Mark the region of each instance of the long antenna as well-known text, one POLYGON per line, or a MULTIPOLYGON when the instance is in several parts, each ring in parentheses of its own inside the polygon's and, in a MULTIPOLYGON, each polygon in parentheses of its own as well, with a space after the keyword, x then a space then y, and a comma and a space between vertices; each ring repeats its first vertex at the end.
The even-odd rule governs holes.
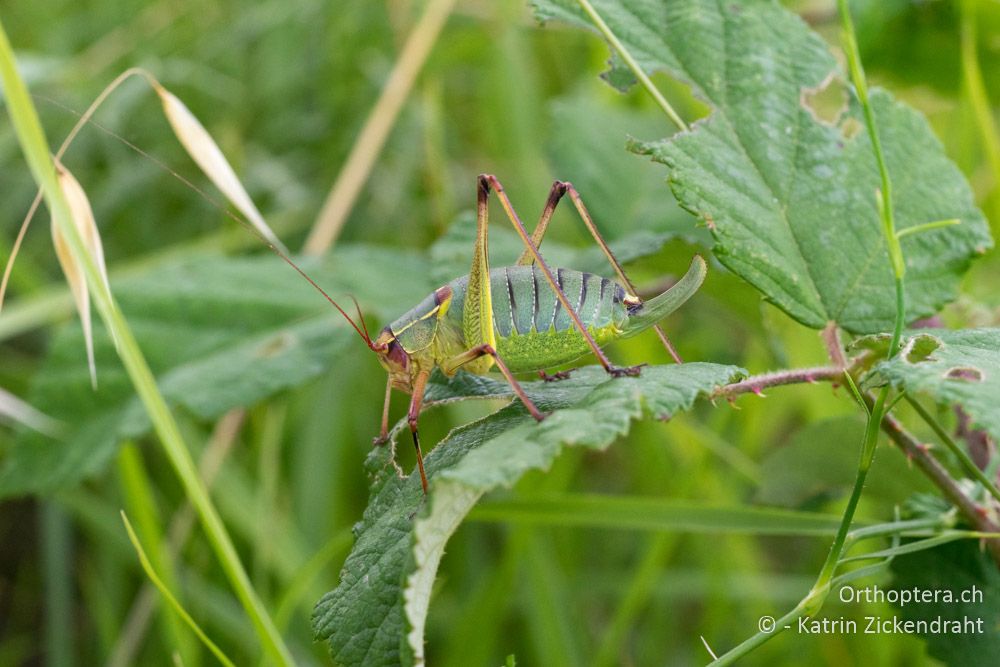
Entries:
MULTIPOLYGON (((246 220, 221 204, 203 189, 153 155, 147 152, 132 142, 92 118, 88 118, 85 123, 95 127, 123 144, 181 182, 214 207, 242 226, 301 276, 335 308, 350 324, 371 350, 376 351, 376 347, 371 338, 356 300, 352 296, 362 327, 357 324, 337 302, 288 256, 260 233, 257 229, 246 220)), ((50 98, 36 95, 36 98, 56 106, 78 117, 82 117, 79 112, 50 98)))

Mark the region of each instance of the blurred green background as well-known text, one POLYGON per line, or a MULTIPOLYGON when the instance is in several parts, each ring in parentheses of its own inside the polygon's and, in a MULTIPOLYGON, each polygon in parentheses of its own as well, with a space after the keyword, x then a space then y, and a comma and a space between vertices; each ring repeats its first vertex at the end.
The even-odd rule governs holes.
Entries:
MULTIPOLYGON (((300 248, 425 4, 417 1, 88 2, 7 0, 0 11, 52 143, 56 144, 105 85, 128 66, 145 66, 190 107, 220 144, 260 207, 291 249, 300 248)), ((573 181, 609 238, 644 228, 674 234, 662 251, 629 267, 638 285, 652 286, 685 268, 692 254, 710 249, 709 235, 673 203, 663 169, 623 150, 627 137, 657 138, 674 131, 647 96, 636 89, 623 96, 598 80, 608 54, 602 42, 580 32, 536 25, 523 3, 515 0, 459 0, 382 149, 337 242, 427 249, 475 204, 475 175, 496 173, 526 220, 538 215, 553 178, 573 181)), ((534 526, 503 520, 502 507, 464 524, 448 546, 429 620, 428 657, 433 665, 498 665, 512 652, 522 664, 692 665, 707 659, 699 635, 722 648, 753 634, 759 616, 784 611, 807 590, 829 547, 829 539, 534 526)), ((179 634, 184 665, 208 664, 213 660, 155 604, 145 624, 136 609, 145 580, 123 531, 117 511, 147 512, 147 526, 180 545, 174 589, 201 625, 241 665, 259 659, 254 635, 197 528, 183 541, 169 534, 185 501, 161 451, 141 441, 124 449, 109 470, 48 497, 6 500, 0 507, 0 665, 168 664, 179 634)), ((230 447, 207 444, 216 425, 180 413, 188 441, 224 457, 212 491, 253 580, 302 664, 328 664, 327 647, 312 642, 308 615, 319 596, 333 587, 368 495, 362 463, 378 425, 385 376, 372 355, 358 344, 336 352, 330 373, 231 417, 234 433, 230 447)), ((851 482, 862 423, 851 399, 826 385, 798 385, 694 411, 667 424, 643 423, 604 456, 568 450, 549 473, 529 475, 514 490, 485 499, 483 507, 513 499, 581 492, 652 497, 714 506, 773 505, 836 514, 851 482)), ((170 131, 147 87, 133 80, 106 103, 96 120, 156 159, 145 158, 96 127, 85 128, 65 160, 91 197, 113 276, 148 274, 178 258, 266 251, 256 239, 155 161, 211 192, 170 131)), ((963 23, 974 43, 990 100, 1000 100, 1000 4, 896 1, 853 3, 869 77, 925 113, 951 156, 966 174, 995 230, 1000 217, 1000 187, 973 110, 961 48, 963 23)), ((715 263, 701 292, 667 324, 683 358, 739 364, 754 372, 826 362, 818 334, 791 321, 715 263)), ((79 326, 69 308, 43 215, 24 242, 0 324, 0 387, 27 397, 54 328, 79 326)), ((928 664, 921 641, 911 637, 799 636, 789 633, 755 653, 746 664, 928 664)), ((0 181, 6 205, 0 220, 0 257, 5 259, 35 190, 9 124, 0 120, 0 181)), ((928 485, 888 446, 877 460, 858 518, 888 520, 896 504, 928 485)), ((998 323, 1000 264, 993 255, 973 265, 961 301, 947 310, 946 321, 961 326, 998 323)), ((430 412, 421 420, 426 446, 495 406, 460 405, 430 412)), ((646 335, 608 350, 620 363, 667 363, 655 336, 646 335)), ((833 2, 788 3, 833 44, 838 37, 833 2)), ((584 247, 590 238, 568 209, 557 213, 550 238, 584 247)), ((660 76, 654 80, 690 121, 707 112, 679 86, 660 76)), ((833 602, 824 615, 860 617, 867 609, 833 602)), ((398 286, 375 277, 366 293, 391 295, 398 286)), ((0 458, 17 433, 0 424, 0 458)), ((393 419, 405 414, 404 397, 393 401, 393 419)), ((400 463, 410 471, 413 455, 403 446, 400 463)))

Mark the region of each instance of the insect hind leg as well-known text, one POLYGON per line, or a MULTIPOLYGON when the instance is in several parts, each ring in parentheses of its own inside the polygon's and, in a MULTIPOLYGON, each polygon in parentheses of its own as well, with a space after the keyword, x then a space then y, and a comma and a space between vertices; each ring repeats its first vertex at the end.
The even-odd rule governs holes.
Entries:
MULTIPOLYGON (((601 234, 578 192, 571 182, 557 180, 553 184, 538 224, 532 234, 531 239, 536 248, 540 247, 553 212, 563 197, 568 194, 585 226, 610 263, 622 285, 632 293, 636 293, 634 285, 601 234)), ((680 356, 660 325, 656 324, 653 328, 667 352, 676 363, 682 363, 680 356)), ((518 265, 531 265, 534 261, 530 249, 526 249, 518 259, 518 265)))
MULTIPOLYGON (((479 189, 483 196, 493 188, 508 218, 531 257, 531 261, 537 264, 550 287, 595 356, 606 372, 614 377, 639 375, 642 365, 622 368, 613 365, 583 323, 547 264, 541 256, 535 243, 529 235, 497 178, 489 174, 482 174, 479 178, 479 189)), ((571 192, 572 185, 557 181, 550 193, 549 201, 547 205, 535 234, 541 239, 548 224, 548 219, 562 195, 566 192, 571 192)))

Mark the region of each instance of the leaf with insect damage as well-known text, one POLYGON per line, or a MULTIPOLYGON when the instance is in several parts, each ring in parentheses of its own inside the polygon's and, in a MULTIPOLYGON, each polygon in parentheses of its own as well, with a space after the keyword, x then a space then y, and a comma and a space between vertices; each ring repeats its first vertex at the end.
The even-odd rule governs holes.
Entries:
MULTIPOLYGON (((57 182, 65 198, 70 211, 72 221, 83 243, 84 251, 88 253, 99 272, 100 285, 95 288, 103 290, 110 296, 110 288, 101 240, 95 219, 86 194, 76 179, 58 160, 54 160, 57 174, 57 182)), ((90 296, 83 267, 78 261, 53 217, 51 227, 54 247, 80 316, 92 388, 97 388, 97 373, 94 358, 90 296)))
MULTIPOLYGON (((645 71, 664 71, 684 83, 712 109, 709 117, 665 140, 633 143, 632 149, 668 166, 668 181, 680 204, 706 222, 714 235, 716 257, 795 319, 817 329, 832 321, 855 333, 871 333, 891 329, 895 306, 893 281, 874 197, 880 181, 868 134, 864 130, 860 106, 853 96, 830 116, 815 103, 815 93, 845 79, 827 45, 796 16, 771 1, 647 0, 593 0, 593 6, 645 71)), ((983 215, 975 206, 967 181, 946 155, 923 117, 882 90, 873 90, 871 99, 894 187, 893 202, 898 230, 956 217, 962 224, 905 237, 907 320, 930 315, 955 297, 959 280, 973 258, 993 245, 983 215)), ((593 25, 574 0, 535 0, 538 18, 560 20, 593 30, 593 25)))
MULTIPOLYGON (((983 429, 994 439, 1000 441, 1000 328, 983 328, 962 330, 928 330, 924 332, 914 332, 903 339, 900 354, 890 360, 877 364, 865 379, 866 383, 888 382, 916 397, 928 396, 941 405, 961 405, 971 419, 973 426, 983 429)), ((858 342, 863 346, 879 346, 881 340, 870 338, 858 342)))
MULTIPOLYGON (((276 257, 241 259, 210 256, 178 262, 150 273, 116 282, 115 293, 124 316, 129 320, 165 398, 173 407, 207 421, 235 407, 249 405, 329 371, 344 354, 367 349, 324 299, 276 257)), ((24 431, 0 458, 0 497, 56 491, 102 471, 123 439, 139 437, 149 431, 149 421, 103 327, 98 323, 94 330, 95 358, 102 379, 97 392, 91 389, 78 326, 65 326, 56 333, 43 368, 36 374, 28 398, 34 407, 65 425, 59 440, 24 431)), ((367 309, 384 320, 397 315, 434 289, 426 280, 429 265, 419 253, 345 245, 321 262, 304 260, 303 266, 336 297, 352 291, 367 309), (390 293, 384 289, 383 279, 395 286, 390 293)))
MULTIPOLYGON (((456 429, 426 456, 425 463, 431 481, 429 497, 423 498, 419 478, 413 474, 403 479, 394 474, 389 446, 372 451, 368 464, 376 479, 365 515, 355 529, 356 543, 342 570, 340 586, 323 597, 314 609, 313 626, 316 638, 329 640, 334 660, 343 665, 423 664, 423 633, 432 584, 447 540, 481 496, 492 489, 511 486, 528 471, 548 468, 566 445, 602 450, 627 432, 632 421, 642 418, 666 419, 677 412, 690 409, 698 397, 710 394, 715 387, 741 378, 744 372, 737 367, 706 363, 647 367, 640 377, 611 379, 599 366, 579 368, 570 379, 556 383, 534 382, 523 385, 540 409, 552 413, 543 423, 536 423, 518 401, 484 419, 456 429)), ((511 397, 510 387, 502 381, 460 373, 449 383, 437 374, 428 389, 427 404, 437 404, 469 397, 511 397)))

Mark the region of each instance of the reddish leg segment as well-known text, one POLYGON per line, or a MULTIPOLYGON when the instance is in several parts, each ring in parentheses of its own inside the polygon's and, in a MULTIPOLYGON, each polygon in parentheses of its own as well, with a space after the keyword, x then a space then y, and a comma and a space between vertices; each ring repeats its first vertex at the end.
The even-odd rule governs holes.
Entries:
MULTIPOLYGON (((538 224, 532 234, 531 239, 536 248, 540 247, 552 215, 562 197, 568 194, 585 225, 613 268, 619 280, 633 294, 637 293, 634 286, 601 234, 576 189, 570 182, 556 181, 552 187, 538 224)), ((653 327, 665 348, 676 363, 682 363, 682 359, 658 323, 653 327)), ((517 263, 521 265, 531 264, 534 260, 530 249, 525 249, 517 263)))
MULTIPOLYGON (((491 188, 495 191, 507 216, 536 264, 537 264, 560 303, 581 333, 599 362, 610 375, 617 377, 625 375, 639 376, 640 366, 622 368, 613 365, 598 345, 582 322, 553 275, 551 270, 540 254, 534 242, 530 237, 498 180, 493 175, 485 174, 479 177, 480 191, 488 193, 491 188)), ((550 194, 550 202, 554 198, 550 194)), ((553 202, 552 209, 556 206, 553 202)))

